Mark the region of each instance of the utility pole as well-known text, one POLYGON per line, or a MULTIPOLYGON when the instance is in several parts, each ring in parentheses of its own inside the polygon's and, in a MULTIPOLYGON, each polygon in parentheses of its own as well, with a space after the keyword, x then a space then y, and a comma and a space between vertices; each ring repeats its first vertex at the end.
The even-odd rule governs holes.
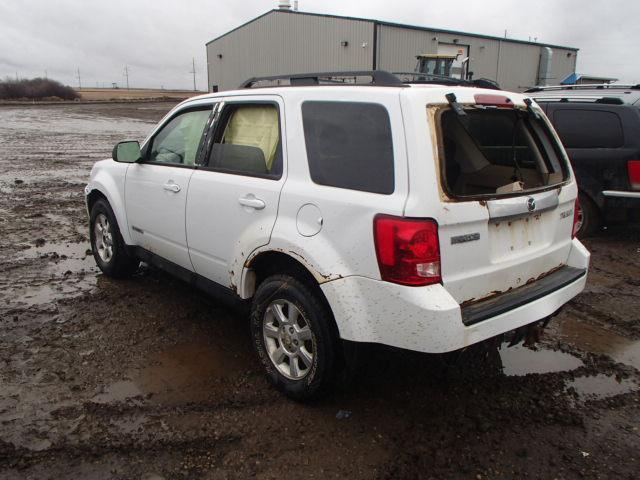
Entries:
POLYGON ((45 79, 48 79, 48 74, 46 68, 44 72, 45 74, 45 79))
POLYGON ((129 76, 128 67, 129 66, 125 65, 124 70, 124 75, 126 78, 126 82, 127 90, 129 90, 129 76))
POLYGON ((188 73, 192 73, 193 75, 193 90, 196 91, 196 74, 195 63, 195 59, 196 58, 192 57, 192 70, 188 73))
POLYGON ((79 89, 83 88, 82 87, 81 84, 81 79, 80 70, 78 66, 77 72, 77 76, 79 85, 79 89))

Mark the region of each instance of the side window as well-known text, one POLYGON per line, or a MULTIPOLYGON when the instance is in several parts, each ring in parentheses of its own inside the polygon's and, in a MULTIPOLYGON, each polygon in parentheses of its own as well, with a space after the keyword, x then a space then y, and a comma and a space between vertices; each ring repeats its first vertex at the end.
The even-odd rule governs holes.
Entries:
POLYGON ((212 106, 204 110, 190 110, 175 117, 159 131, 153 139, 149 150, 148 161, 160 163, 194 166, 198 149, 206 123, 212 111, 212 106))
POLYGON ((554 112, 554 125, 563 143, 566 148, 618 148, 624 146, 624 139, 622 126, 619 116, 613 112, 596 110, 581 110, 561 109, 554 112))
POLYGON ((282 154, 278 107, 271 103, 240 104, 227 104, 221 113, 215 130, 213 143, 209 155, 208 167, 218 171, 229 173, 270 178, 280 178, 282 173, 282 154))
POLYGON ((388 112, 382 105, 369 103, 307 101, 302 104, 302 114, 305 140, 311 178, 317 184, 375 193, 390 194, 394 192, 394 164, 391 128, 388 112))

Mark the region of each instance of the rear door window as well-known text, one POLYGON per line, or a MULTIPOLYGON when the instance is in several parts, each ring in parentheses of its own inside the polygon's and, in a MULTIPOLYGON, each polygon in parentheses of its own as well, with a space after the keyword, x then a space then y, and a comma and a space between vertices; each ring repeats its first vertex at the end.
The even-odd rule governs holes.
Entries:
POLYGON ((390 120, 386 108, 380 104, 356 102, 341 102, 307 101, 302 104, 302 114, 308 162, 311 179, 318 184, 347 189, 384 194, 391 194, 394 190, 394 162, 390 120))
POLYGON ((554 125, 563 143, 566 148, 621 148, 624 144, 623 130, 620 118, 616 113, 608 111, 579 109, 559 109, 554 112, 554 125))
POLYGON ((224 106, 214 133, 213 143, 210 150, 207 168, 227 173, 276 179, 282 176, 282 154, 279 115, 278 105, 271 103, 231 103, 224 106))

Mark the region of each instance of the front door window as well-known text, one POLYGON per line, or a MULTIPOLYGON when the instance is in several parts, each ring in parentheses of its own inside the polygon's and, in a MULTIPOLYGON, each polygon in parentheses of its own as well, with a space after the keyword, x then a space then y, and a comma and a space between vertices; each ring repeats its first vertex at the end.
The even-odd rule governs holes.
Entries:
POLYGON ((198 149, 206 123, 211 113, 211 108, 205 110, 201 110, 189 111, 175 117, 167 124, 162 129, 154 138, 151 145, 148 161, 156 163, 176 164, 190 166, 195 164, 198 149))

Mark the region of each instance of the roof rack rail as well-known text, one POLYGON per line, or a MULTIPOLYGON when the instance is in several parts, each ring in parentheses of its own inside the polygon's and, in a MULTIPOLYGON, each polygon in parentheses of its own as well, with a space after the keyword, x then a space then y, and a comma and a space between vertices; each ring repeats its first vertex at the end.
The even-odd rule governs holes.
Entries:
POLYGON ((434 84, 441 85, 464 86, 500 90, 498 83, 492 80, 484 78, 469 80, 459 79, 451 77, 447 77, 442 75, 419 72, 394 72, 392 73, 406 84, 434 84))
MULTIPOLYGON (((288 86, 304 86, 325 84, 336 85, 363 85, 393 87, 401 87, 406 86, 403 82, 394 75, 386 71, 380 70, 372 70, 369 71, 318 72, 314 73, 287 74, 271 76, 255 77, 249 79, 242 83, 239 88, 243 89, 248 88, 260 88, 255 85, 261 82, 276 82, 284 80, 289 82, 288 86), (357 77, 370 77, 372 81, 365 83, 359 83, 356 81, 357 77), (352 77, 354 81, 349 81, 352 77)), ((284 85, 274 85, 277 86, 286 86, 284 85)))
POLYGON ((625 104, 624 100, 618 97, 596 96, 571 96, 555 95, 547 96, 541 95, 535 97, 536 102, 549 102, 572 103, 595 103, 600 104, 621 105, 625 104))
POLYGON ((525 91, 524 93, 531 93, 545 91, 578 90, 593 90, 626 89, 640 90, 640 84, 582 84, 578 85, 567 85, 545 86, 539 86, 533 87, 525 91))

